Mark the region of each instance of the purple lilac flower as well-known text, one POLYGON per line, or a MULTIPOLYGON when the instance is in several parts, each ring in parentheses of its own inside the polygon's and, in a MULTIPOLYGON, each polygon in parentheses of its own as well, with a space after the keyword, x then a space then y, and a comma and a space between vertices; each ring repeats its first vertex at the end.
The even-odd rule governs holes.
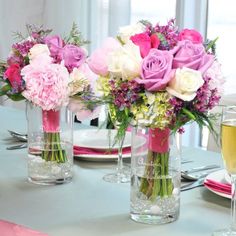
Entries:
POLYGON ((18 52, 24 57, 28 55, 26 54, 28 54, 30 49, 34 46, 35 42, 33 41, 27 40, 20 43, 17 43, 13 44, 12 48, 18 52))
POLYGON ((173 48, 177 44, 178 40, 178 34, 176 26, 174 24, 174 19, 170 19, 172 20, 169 20, 167 25, 163 26, 161 26, 158 24, 154 27, 154 31, 159 34, 159 38, 161 42, 158 49, 163 50, 169 50, 173 48))
POLYGON ((112 80, 109 81, 112 96, 114 100, 114 104, 120 109, 118 110, 124 110, 125 107, 130 108, 132 104, 136 102, 140 97, 139 93, 141 90, 143 86, 141 86, 134 81, 116 81, 112 79, 112 80))
POLYGON ((206 77, 204 77, 205 82, 203 86, 197 91, 197 93, 195 101, 196 101, 193 105, 194 109, 195 109, 200 112, 206 112, 211 109, 219 103, 220 97, 216 88, 211 90, 209 88, 209 83, 211 79, 212 78, 206 77))

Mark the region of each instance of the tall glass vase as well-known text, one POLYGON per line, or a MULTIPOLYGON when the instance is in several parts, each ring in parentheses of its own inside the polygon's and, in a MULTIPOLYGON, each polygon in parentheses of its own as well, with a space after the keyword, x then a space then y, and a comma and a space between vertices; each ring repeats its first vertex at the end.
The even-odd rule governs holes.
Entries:
POLYGON ((33 183, 46 185, 53 184, 60 184, 71 181, 72 177, 73 159, 73 123, 72 114, 65 106, 59 110, 48 110, 46 111, 30 103, 27 103, 26 113, 27 117, 28 135, 28 180, 33 183))
POLYGON ((162 224, 171 222, 177 220, 179 216, 180 202, 180 195, 181 173, 180 167, 181 163, 180 156, 181 152, 180 147, 180 138, 179 134, 171 134, 170 130, 168 129, 161 130, 157 128, 153 129, 139 126, 132 129, 132 144, 131 173, 131 218, 135 221, 150 224, 162 224), (146 139, 145 143, 140 145, 140 136, 146 139))

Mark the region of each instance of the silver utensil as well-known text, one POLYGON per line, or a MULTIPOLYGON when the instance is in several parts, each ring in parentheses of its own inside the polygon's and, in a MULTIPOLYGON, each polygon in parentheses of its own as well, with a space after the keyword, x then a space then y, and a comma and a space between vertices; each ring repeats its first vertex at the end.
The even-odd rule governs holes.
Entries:
POLYGON ((203 172, 196 174, 191 174, 190 172, 190 174, 183 172, 181 172, 181 177, 186 180, 193 181, 195 181, 204 177, 205 177, 210 173, 216 170, 214 169, 215 170, 206 171, 208 172, 203 172))
POLYGON ((20 133, 16 131, 8 130, 8 132, 12 135, 22 136, 26 136, 27 138, 27 134, 20 133))
POLYGON ((212 164, 214 165, 207 165, 198 167, 194 167, 190 169, 186 170, 182 170, 181 173, 192 173, 200 171, 212 169, 216 168, 220 168, 220 166, 218 165, 212 164))
POLYGON ((19 141, 23 142, 27 142, 27 135, 25 134, 21 134, 14 131, 12 131, 8 130, 8 131, 12 137, 18 140, 19 141))
POLYGON ((189 183, 182 186, 181 186, 180 190, 182 191, 191 190, 191 189, 199 187, 204 186, 204 182, 205 178, 200 178, 200 179, 194 182, 189 183))
POLYGON ((27 143, 24 143, 22 144, 10 146, 5 149, 9 150, 13 150, 27 148, 27 143))

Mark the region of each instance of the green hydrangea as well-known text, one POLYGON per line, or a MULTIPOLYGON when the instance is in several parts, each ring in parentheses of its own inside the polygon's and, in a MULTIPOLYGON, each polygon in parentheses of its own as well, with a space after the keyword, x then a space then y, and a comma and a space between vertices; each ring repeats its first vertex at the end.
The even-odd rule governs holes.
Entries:
POLYGON ((173 107, 170 103, 169 101, 171 97, 170 96, 167 92, 151 93, 147 92, 143 94, 142 100, 143 100, 141 104, 134 104, 131 108, 131 112, 133 115, 133 123, 153 128, 157 128, 163 129, 169 126, 170 125, 173 118, 172 116, 173 112, 173 107))

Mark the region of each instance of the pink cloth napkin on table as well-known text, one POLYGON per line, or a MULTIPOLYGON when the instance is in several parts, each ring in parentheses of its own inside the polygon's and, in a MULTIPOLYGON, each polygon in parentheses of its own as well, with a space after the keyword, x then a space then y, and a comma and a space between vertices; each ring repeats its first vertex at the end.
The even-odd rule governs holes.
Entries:
MULTIPOLYGON (((82 147, 76 146, 73 147, 74 155, 81 155, 85 154, 94 155, 105 155, 118 154, 118 153, 117 149, 111 150, 101 150, 89 148, 82 147)), ((131 147, 127 147, 122 149, 122 153, 125 154, 131 153, 131 147)))
POLYGON ((41 233, 25 227, 20 225, 3 220, 0 220, 0 235, 3 236, 48 236, 47 234, 41 233))
POLYGON ((204 185, 213 190, 217 192, 223 193, 229 195, 231 195, 231 185, 227 183, 221 183, 210 179, 206 179, 204 183, 204 185))

